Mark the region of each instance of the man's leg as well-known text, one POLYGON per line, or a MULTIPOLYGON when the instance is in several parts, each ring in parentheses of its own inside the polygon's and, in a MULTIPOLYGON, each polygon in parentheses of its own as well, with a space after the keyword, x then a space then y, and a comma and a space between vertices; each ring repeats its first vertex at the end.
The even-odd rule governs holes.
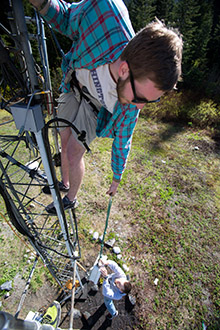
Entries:
MULTIPOLYGON (((70 136, 68 133, 68 128, 61 132, 61 157, 62 179, 63 182, 67 187, 69 183, 69 190, 67 194, 63 199, 63 205, 65 210, 71 208, 77 207, 78 203, 76 198, 77 194, 82 182, 85 170, 84 160, 83 157, 85 150, 84 146, 80 145, 73 135, 70 129, 70 136)), ((53 202, 46 207, 46 211, 50 214, 56 214, 56 210, 53 202)))
POLYGON ((71 135, 68 140, 67 149, 67 155, 69 170, 69 182, 70 188, 67 196, 71 202, 72 201, 76 198, 77 194, 78 191, 81 185, 85 171, 85 167, 84 160, 83 156, 85 152, 85 148, 81 145, 79 143, 74 137, 71 133, 71 135))
POLYGON ((111 315, 112 316, 116 315, 117 313, 117 311, 114 305, 113 300, 108 298, 104 296, 104 302, 107 309, 111 315))
POLYGON ((61 142, 61 166, 62 178, 63 184, 67 187, 69 187, 69 163, 67 153, 67 149, 68 141, 71 135, 71 130, 68 126, 67 128, 60 132, 61 142))
MULTIPOLYGON (((81 185, 84 176, 85 168, 83 156, 86 149, 77 139, 75 132, 70 127, 60 131, 61 139, 61 160, 62 180, 64 185, 68 187, 69 185, 69 190, 67 194, 63 199, 63 203, 64 209, 75 208, 78 203, 76 199, 77 193, 81 185)), ((80 131, 84 130, 86 133, 86 141, 88 145, 93 141, 96 136, 97 116, 90 104, 83 99, 79 104, 73 93, 69 93, 66 95, 62 94, 60 98, 60 106, 58 115, 64 119, 68 119, 80 131), (73 112, 76 107, 77 111, 73 112)), ((56 210, 52 202, 46 207, 46 211, 50 214, 56 214, 56 210)))

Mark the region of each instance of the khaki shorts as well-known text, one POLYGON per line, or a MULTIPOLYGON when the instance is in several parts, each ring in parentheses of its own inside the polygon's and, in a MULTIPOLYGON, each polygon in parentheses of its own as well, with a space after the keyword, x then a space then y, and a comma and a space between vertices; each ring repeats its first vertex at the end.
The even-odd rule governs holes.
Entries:
MULTIPOLYGON (((80 132, 84 130, 86 133, 86 142, 88 145, 94 140, 96 136, 97 118, 97 112, 94 111, 92 107, 83 97, 80 103, 80 97, 78 92, 76 90, 76 93, 72 91, 68 93, 62 93, 59 97, 57 101, 58 102, 57 117, 60 118, 65 119, 72 123, 80 132)), ((92 103, 96 105, 98 112, 101 106, 97 102, 94 98, 92 103)), ((72 133, 78 142, 82 145, 84 145, 78 140, 76 132, 72 128, 72 133)), ((65 127, 60 129, 61 132, 65 127)))

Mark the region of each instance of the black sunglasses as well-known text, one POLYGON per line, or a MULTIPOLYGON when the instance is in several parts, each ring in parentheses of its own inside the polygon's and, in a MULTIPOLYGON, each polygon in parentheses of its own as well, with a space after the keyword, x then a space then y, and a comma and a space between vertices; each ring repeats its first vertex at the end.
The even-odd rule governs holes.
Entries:
POLYGON ((145 98, 138 97, 136 94, 135 86, 134 82, 134 78, 128 62, 127 62, 129 69, 129 74, 130 72, 129 76, 132 89, 133 95, 134 95, 134 99, 132 99, 132 103, 138 103, 142 104, 147 103, 153 103, 161 101, 159 97, 157 100, 154 100, 150 101, 145 98))

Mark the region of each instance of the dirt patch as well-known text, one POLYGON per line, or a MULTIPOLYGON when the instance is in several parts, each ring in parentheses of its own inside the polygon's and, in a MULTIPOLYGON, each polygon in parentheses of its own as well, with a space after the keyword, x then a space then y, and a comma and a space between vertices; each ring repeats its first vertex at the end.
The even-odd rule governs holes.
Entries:
MULTIPOLYGON (((103 329, 128 330, 134 329, 136 323, 135 312, 135 307, 127 296, 120 300, 115 302, 116 309, 119 311, 119 315, 110 322, 106 317, 108 313, 104 304, 102 292, 102 285, 95 286, 92 282, 88 281, 88 277, 83 277, 84 272, 79 274, 85 289, 79 291, 75 296, 75 302, 74 306, 76 310, 80 311, 80 317, 73 319, 73 329, 86 329, 99 330, 103 329)), ((64 296, 59 288, 53 286, 46 280, 42 287, 40 288, 34 293, 29 290, 25 298, 25 300, 18 318, 25 319, 29 311, 43 311, 55 300, 60 301, 62 309, 60 328, 65 329, 69 329, 71 300, 69 295, 64 296)), ((23 292, 25 287, 26 281, 19 276, 21 275, 17 275, 14 279, 14 289, 8 298, 3 300, 3 310, 14 315, 16 312, 23 292)))
MULTIPOLYGON (((88 329, 99 330, 103 329, 128 330, 134 329, 136 323, 135 314, 135 309, 131 304, 129 299, 127 296, 120 300, 115 302, 116 309, 118 310, 119 314, 116 318, 111 321, 107 319, 108 312, 104 304, 102 292, 102 286, 98 284, 97 290, 98 291, 94 290, 94 284, 91 282, 84 283, 85 287, 86 295, 84 291, 83 297, 76 298, 75 308, 81 312, 81 317, 77 319, 74 319, 73 324, 74 329, 88 329)), ((62 313, 61 328, 67 329, 69 325, 69 317, 68 313, 70 309, 70 300, 62 309, 62 313)))
MULTIPOLYGON (((29 290, 28 291, 23 304, 21 310, 19 314, 19 318, 24 319, 27 315, 29 311, 35 312, 40 310, 46 306, 50 305, 52 301, 56 299, 58 293, 58 289, 51 285, 49 281, 45 281, 42 287, 41 287, 34 293, 29 290)), ((13 315, 16 313, 23 293, 25 289, 26 282, 18 273, 14 279, 13 284, 14 282, 14 287, 7 299, 2 300, 3 306, 3 310, 13 315)))

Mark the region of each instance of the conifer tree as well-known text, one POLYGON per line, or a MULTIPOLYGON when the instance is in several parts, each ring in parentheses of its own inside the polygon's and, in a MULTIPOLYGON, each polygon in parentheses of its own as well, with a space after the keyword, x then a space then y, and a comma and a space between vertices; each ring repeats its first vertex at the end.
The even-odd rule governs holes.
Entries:
POLYGON ((156 3, 156 15, 159 19, 163 20, 166 24, 172 24, 174 17, 173 18, 174 10, 173 12, 174 4, 174 0, 157 0, 156 3))
POLYGON ((156 0, 131 0, 129 3, 128 8, 133 27, 134 27, 135 32, 139 31, 142 28, 148 23, 152 21, 155 18, 156 14, 156 3, 155 5, 156 0))
POLYGON ((179 0, 176 4, 174 17, 177 25, 182 33, 184 42, 183 63, 183 77, 185 78, 185 82, 190 84, 194 83, 199 86, 204 78, 207 70, 207 47, 210 36, 212 24, 212 14, 211 7, 206 0, 179 0))

